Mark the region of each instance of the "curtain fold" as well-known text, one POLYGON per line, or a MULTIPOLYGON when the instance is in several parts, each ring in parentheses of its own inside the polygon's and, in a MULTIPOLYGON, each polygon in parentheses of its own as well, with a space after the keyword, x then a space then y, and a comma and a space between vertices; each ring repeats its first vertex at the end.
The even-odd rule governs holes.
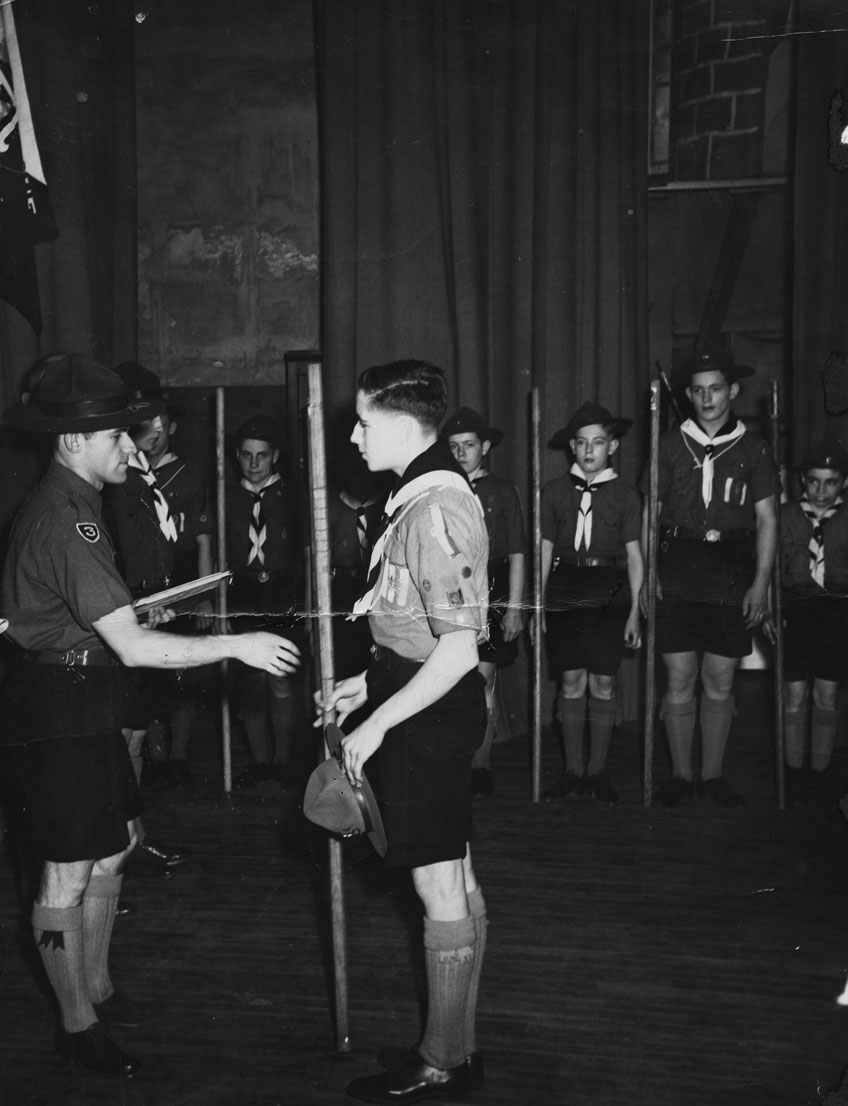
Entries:
MULTIPOLYGON (((638 421, 633 440, 622 451, 624 472, 634 479, 641 464, 641 410, 647 380, 646 173, 648 6, 644 0, 498 0, 316 0, 322 214, 322 339, 329 405, 350 405, 357 372, 369 364, 415 355, 444 366, 451 382, 452 405, 474 405, 508 435, 493 457, 496 470, 526 490, 530 467, 528 396, 533 383, 540 387, 544 441, 588 398, 638 421)), ((564 470, 562 459, 545 452, 546 479, 564 470)))
POLYGON ((828 160, 828 109, 834 90, 841 89, 848 104, 848 32, 842 11, 815 3, 803 3, 799 21, 795 137, 794 299, 793 304, 793 397, 791 427, 794 459, 799 460, 809 444, 819 439, 826 430, 836 432, 848 443, 848 414, 829 419, 825 411, 821 373, 832 351, 848 355, 848 170, 833 169, 828 160))
POLYGON ((75 0, 15 0, 15 15, 34 123, 59 235, 54 243, 35 247, 44 324, 40 340, 14 309, 0 303, 0 397, 4 408, 17 399, 21 375, 37 356, 60 348, 84 353, 110 365, 136 355, 137 285, 134 63, 133 49, 134 9, 128 0, 96 4, 75 0))

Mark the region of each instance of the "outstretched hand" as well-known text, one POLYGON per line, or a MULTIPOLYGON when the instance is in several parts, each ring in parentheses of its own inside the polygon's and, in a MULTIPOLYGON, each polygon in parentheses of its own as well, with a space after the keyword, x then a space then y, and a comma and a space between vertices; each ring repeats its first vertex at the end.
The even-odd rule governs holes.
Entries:
POLYGON ((292 674, 300 664, 300 653, 296 646, 287 639, 266 631, 257 631, 232 639, 240 641, 241 647, 237 658, 250 666, 278 676, 292 674))

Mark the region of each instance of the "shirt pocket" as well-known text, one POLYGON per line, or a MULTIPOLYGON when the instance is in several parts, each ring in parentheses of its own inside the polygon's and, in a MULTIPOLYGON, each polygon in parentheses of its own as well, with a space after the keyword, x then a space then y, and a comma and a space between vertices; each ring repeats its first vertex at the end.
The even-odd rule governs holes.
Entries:
POLYGON ((746 472, 741 470, 725 477, 721 492, 722 503, 731 508, 740 509, 748 507, 750 503, 750 490, 746 472))

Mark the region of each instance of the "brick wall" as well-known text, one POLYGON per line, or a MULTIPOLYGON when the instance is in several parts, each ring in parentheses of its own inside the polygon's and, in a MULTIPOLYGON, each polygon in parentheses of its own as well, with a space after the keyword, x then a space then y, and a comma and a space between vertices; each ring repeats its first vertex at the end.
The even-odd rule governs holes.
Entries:
POLYGON ((674 44, 672 58, 671 113, 671 177, 678 180, 727 180, 761 175, 765 93, 769 56, 777 41, 771 36, 781 30, 781 16, 785 16, 783 0, 772 0, 767 4, 733 4, 725 0, 676 0, 674 10, 674 44))

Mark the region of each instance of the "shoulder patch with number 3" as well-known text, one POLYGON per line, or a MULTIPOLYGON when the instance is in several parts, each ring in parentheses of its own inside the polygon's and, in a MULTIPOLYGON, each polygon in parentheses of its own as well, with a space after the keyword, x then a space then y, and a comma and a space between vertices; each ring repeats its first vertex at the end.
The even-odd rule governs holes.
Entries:
POLYGON ((76 528, 79 534, 88 542, 92 544, 96 543, 100 537, 99 527, 94 523, 76 523, 76 528))

